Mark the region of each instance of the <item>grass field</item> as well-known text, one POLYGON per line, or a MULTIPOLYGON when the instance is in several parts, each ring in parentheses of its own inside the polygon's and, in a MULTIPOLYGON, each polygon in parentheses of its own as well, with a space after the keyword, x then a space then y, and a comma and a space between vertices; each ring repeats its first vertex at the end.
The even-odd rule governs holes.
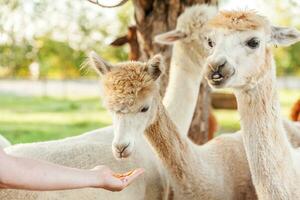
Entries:
POLYGON ((2 134, 14 143, 19 143, 51 140, 79 134, 91 130, 101 127, 106 126, 110 124, 110 117, 103 107, 102 108, 98 98, 90 99, 63 99, 40 97, 34 97, 0 96, 0 114, 1 112, 0 121, 0 133, 2 134))
MULTIPOLYGON (((0 133, 9 139, 13 143, 23 143, 37 141, 43 141, 56 139, 76 135, 98 128, 109 125, 111 122, 110 116, 102 106, 98 98, 86 99, 61 99, 46 97, 30 97, 8 96, 0 96, 0 133)), ((239 118, 236 111, 224 110, 216 110, 215 112, 220 127, 218 133, 229 132, 239 129, 239 118)), ((287 116, 291 106, 300 96, 300 92, 295 90, 286 90, 284 91, 280 91, 280 97, 284 115, 287 116)))

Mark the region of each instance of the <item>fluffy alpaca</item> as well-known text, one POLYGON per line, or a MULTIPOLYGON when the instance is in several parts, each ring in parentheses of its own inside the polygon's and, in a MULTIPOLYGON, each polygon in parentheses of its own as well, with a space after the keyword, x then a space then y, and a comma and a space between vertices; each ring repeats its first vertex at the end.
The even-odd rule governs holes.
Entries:
MULTIPOLYGON (((0 199, 14 199, 12 200, 25 199, 31 200, 36 199, 98 199, 116 199, 120 200, 125 199, 166 199, 169 189, 160 163, 159 163, 146 142, 143 138, 134 145, 137 150, 130 158, 121 162, 115 160, 111 152, 111 145, 113 138, 113 130, 111 125, 109 127, 96 130, 76 137, 72 137, 61 140, 28 144, 16 145, 12 147, 6 148, 7 152, 18 156, 22 156, 45 160, 63 165, 81 168, 90 168, 100 164, 104 164, 108 165, 117 171, 125 171, 138 166, 146 168, 145 178, 138 181, 125 190, 119 193, 113 193, 100 190, 90 189, 71 191, 47 192, 29 192, 13 190, 4 190, 0 192, 0 199)), ((176 60, 184 65, 176 65, 172 64, 170 77, 173 81, 169 84, 165 97, 173 101, 163 102, 167 106, 172 119, 179 123, 179 127, 184 126, 184 130, 182 134, 187 133, 197 99, 201 77, 201 67, 203 66, 206 53, 200 45, 203 45, 203 41, 198 41, 194 47, 202 51, 195 53, 193 49, 190 53, 190 48, 194 41, 203 38, 196 38, 196 36, 205 35, 206 30, 201 26, 216 13, 216 7, 200 6, 195 6, 185 11, 180 18, 186 38, 192 37, 190 44, 184 41, 182 47, 179 43, 173 50, 179 56, 176 60), (183 56, 187 56, 192 53, 198 56, 192 60, 183 56), (173 105, 177 105, 177 109, 169 110, 169 103, 173 105), (193 28, 197 22, 201 24, 194 30, 193 28), (188 48, 184 50, 179 49, 185 47, 188 48), (177 114, 182 112, 182 116, 177 114), (180 67, 184 67, 183 71, 180 67), (183 55, 179 52, 184 52, 183 55), (186 63, 190 64, 187 67, 186 63), (189 112, 191 116, 187 115, 189 112)))
POLYGON ((190 126, 196 105, 199 92, 199 89, 203 74, 203 66, 207 57, 209 52, 205 49, 206 41, 205 36, 209 34, 209 29, 206 28, 205 23, 217 13, 216 7, 202 5, 198 6, 193 6, 187 9, 183 14, 178 17, 176 29, 159 35, 154 38, 155 42, 169 45, 173 45, 169 83, 170 87, 167 88, 163 102, 170 115, 171 119, 176 125, 181 135, 186 137, 190 126), (184 104, 184 109, 177 109, 183 106, 184 104), (173 100, 175 96, 176 101, 173 100), (203 10, 205 7, 205 13, 203 10))
POLYGON ((300 98, 293 106, 291 112, 291 114, 290 115, 292 120, 295 121, 300 121, 300 98))
POLYGON ((2 149, 11 145, 11 144, 6 138, 1 135, 0 136, 0 148, 2 149))
MULTIPOLYGON (((146 63, 136 62, 126 62, 112 65, 93 54, 92 53, 93 66, 102 76, 104 95, 103 99, 106 106, 111 112, 113 117, 115 154, 117 158, 130 157, 137 139, 139 135, 144 135, 157 155, 164 167, 174 189, 176 199, 244 199, 252 199, 256 196, 253 188, 251 188, 250 174, 239 174, 238 169, 243 168, 247 168, 247 163, 246 159, 239 159, 243 162, 234 162, 234 167, 231 159, 225 159, 224 150, 227 155, 238 154, 239 148, 228 147, 225 145, 232 145, 236 146, 236 141, 233 140, 225 144, 223 139, 221 139, 200 147, 194 144, 185 136, 181 136, 166 112, 160 97, 158 79, 163 70, 163 66, 161 56, 155 56, 146 63), (222 148, 222 154, 220 154, 220 148, 222 148), (244 179, 248 176, 248 180, 244 179)), ((241 143, 237 146, 242 147, 241 143)))
POLYGON ((271 26, 267 19, 251 11, 228 11, 222 12, 213 19, 210 23, 215 32, 213 54, 208 58, 207 71, 206 75, 211 85, 218 88, 223 87, 232 87, 237 98, 238 108, 241 118, 241 124, 245 149, 251 172, 253 183, 256 189, 258 197, 265 200, 300 199, 300 192, 299 188, 300 180, 300 174, 299 151, 293 149, 288 140, 281 116, 279 99, 277 95, 275 65, 270 48, 272 44, 288 46, 300 40, 300 32, 295 29, 271 26))
MULTIPOLYGON (((0 199, 10 199, 17 200, 26 199, 30 200, 35 199, 102 199, 159 199, 165 198, 168 189, 164 175, 161 171, 161 163, 156 163, 157 159, 148 147, 148 145, 143 138, 135 144, 136 151, 127 160, 123 160, 122 163, 115 161, 111 153, 111 145, 113 138, 113 131, 111 126, 106 128, 97 130, 79 136, 56 141, 19 145, 7 148, 6 151, 15 155, 23 156, 47 160, 56 163, 74 167, 85 168, 90 168, 100 164, 106 164, 117 170, 125 171, 138 166, 146 168, 145 178, 139 180, 128 188, 120 193, 113 193, 100 190, 90 189, 71 191, 47 192, 28 192, 12 190, 4 190, 0 192, 0 199)), ((207 21, 208 12, 212 10, 204 6, 195 6, 199 9, 193 8, 186 11, 183 15, 191 16, 186 18, 182 17, 180 19, 188 21, 178 23, 183 25, 176 28, 179 29, 185 34, 176 37, 177 41, 174 46, 173 51, 178 57, 174 63, 179 63, 176 65, 172 64, 172 70, 174 68, 181 71, 171 70, 170 77, 176 76, 179 79, 173 81, 168 87, 166 96, 173 95, 168 102, 174 104, 175 108, 170 110, 167 102, 164 102, 170 115, 171 119, 179 123, 180 128, 182 123, 186 128, 181 129, 180 133, 184 138, 184 132, 188 132, 188 124, 191 122, 185 118, 186 114, 189 111, 191 116, 186 116, 191 120, 194 108, 188 107, 196 104, 199 88, 199 84, 194 84, 202 82, 199 76, 204 56, 195 52, 195 49, 199 49, 199 52, 205 52, 203 45, 205 30, 200 27, 193 29, 195 25, 201 18, 207 21), (193 60, 188 56, 195 55, 193 60), (174 116, 181 118, 176 120, 174 116), (181 50, 180 47, 187 48, 181 50), (177 114, 182 112, 182 116, 177 114), (192 13, 197 12, 204 14, 192 13), (197 54, 202 56, 196 57, 197 54), (178 84, 173 87, 174 83, 178 84), (184 70, 180 69, 184 66, 184 70), (179 101, 182 103, 175 103, 179 101)), ((229 134, 218 137, 204 146, 198 147, 202 149, 201 161, 206 164, 202 173, 207 173, 208 178, 202 182, 199 186, 210 193, 217 191, 220 199, 254 199, 255 194, 251 184, 251 178, 240 134, 229 134), (222 166, 214 171, 214 166, 222 166), (210 181, 217 182, 216 187, 210 181)), ((168 33, 168 41, 173 34, 168 33)), ((296 135, 294 129, 291 135, 296 135)))

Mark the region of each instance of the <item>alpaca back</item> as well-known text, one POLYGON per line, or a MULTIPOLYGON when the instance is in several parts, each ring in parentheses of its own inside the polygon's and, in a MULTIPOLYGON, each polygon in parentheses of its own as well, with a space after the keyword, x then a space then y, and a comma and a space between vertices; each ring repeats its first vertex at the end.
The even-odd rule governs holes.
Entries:
POLYGON ((164 179, 156 164, 156 160, 154 155, 146 143, 142 141, 136 145, 142 145, 136 148, 140 150, 135 152, 132 158, 122 161, 117 161, 113 156, 111 150, 111 143, 113 136, 112 126, 111 127, 101 129, 82 135, 61 140, 45 142, 17 145, 9 147, 5 149, 6 152, 13 155, 45 160, 54 163, 71 167, 86 169, 92 168, 98 165, 107 165, 116 171, 125 172, 137 167, 144 167, 147 172, 130 186, 121 192, 114 193, 101 189, 86 189, 63 191, 41 192, 14 190, 4 190, 0 191, 0 199, 7 200, 38 200, 36 199, 47 200, 61 199, 68 200, 74 200, 78 199, 83 200, 92 200, 97 199, 106 200, 117 199, 115 200, 130 199, 150 199, 163 199, 165 186, 163 181, 164 179))

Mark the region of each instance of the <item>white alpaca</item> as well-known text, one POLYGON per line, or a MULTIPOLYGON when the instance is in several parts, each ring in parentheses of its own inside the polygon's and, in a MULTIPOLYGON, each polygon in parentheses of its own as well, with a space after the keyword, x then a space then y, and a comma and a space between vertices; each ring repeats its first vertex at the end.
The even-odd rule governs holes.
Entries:
POLYGON ((233 88, 238 102, 238 110, 241 116, 241 125, 243 133, 243 139, 252 177, 259 199, 268 200, 277 200, 300 199, 300 162, 299 151, 293 149, 288 140, 281 116, 280 107, 276 86, 276 67, 272 55, 270 45, 281 45, 288 46, 300 40, 300 32, 292 28, 288 28, 271 26, 268 20, 250 11, 227 11, 222 12, 213 19, 210 23, 215 32, 213 53, 208 59, 208 65, 206 75, 212 85, 216 87, 228 87, 233 88))
MULTIPOLYGON (((16 145, 12 147, 6 148, 6 151, 14 155, 41 159, 68 166, 83 168, 90 168, 100 164, 107 164, 115 170, 124 171, 137 167, 144 167, 146 171, 144 179, 140 179, 125 190, 119 193, 114 193, 93 189, 88 189, 72 191, 46 192, 28 192, 12 190, 0 191, 0 199, 12 199, 16 200, 21 199, 80 199, 131 199, 161 199, 166 198, 169 188, 167 184, 165 176, 162 170, 161 163, 157 163, 157 160, 146 142, 142 137, 136 142, 135 147, 137 150, 130 158, 121 162, 115 160, 111 152, 111 145, 113 138, 113 131, 111 126, 106 128, 96 130, 82 135, 61 140, 28 144, 16 145)), ((197 38, 201 35, 205 35, 207 30, 203 28, 203 24, 216 13, 216 7, 201 6, 195 6, 185 11, 181 16, 178 23, 184 25, 185 37, 187 41, 189 37, 193 38, 192 42, 201 39, 192 47, 202 50, 197 53, 194 51, 189 53, 190 46, 186 42, 182 48, 179 43, 173 53, 180 52, 184 52, 184 55, 191 55, 196 53, 200 57, 195 57, 192 62, 188 59, 189 66, 183 65, 185 69, 181 70, 180 65, 172 66, 170 76, 172 83, 167 87, 166 98, 174 100, 164 103, 169 108, 168 104, 185 105, 177 107, 169 112, 180 128, 184 127, 181 134, 186 133, 192 117, 194 108, 196 104, 201 79, 200 75, 206 54, 201 46, 204 42, 201 37, 197 38), (197 30, 193 28, 198 22, 197 30), (177 113, 183 113, 183 115, 177 115, 177 113), (181 50, 185 46, 186 50, 181 50), (178 87, 178 93, 175 92, 178 87), (184 114, 191 113, 188 115, 184 114)), ((176 62, 172 60, 172 65, 180 61, 184 63, 182 55, 176 62)))
POLYGON ((4 137, 0 134, 0 148, 2 149, 6 147, 11 146, 11 143, 4 137))
MULTIPOLYGON (((112 193, 101 190, 89 189, 74 191, 48 192, 42 192, 4 191, 0 192, 0 199, 80 199, 159 199, 164 198, 168 188, 165 181, 164 173, 161 173, 161 164, 156 165, 156 159, 142 137, 135 145, 136 150, 128 160, 121 161, 122 163, 115 161, 110 151, 113 134, 112 126, 79 136, 56 141, 23 145, 19 145, 7 149, 7 151, 16 155, 38 158, 69 166, 84 168, 90 168, 100 164, 107 164, 115 169, 124 171, 138 166, 145 167, 146 171, 144 180, 140 180, 121 193, 112 193)), ((207 13, 214 13, 213 8, 209 9, 204 6, 195 6, 184 13, 180 18, 178 24, 182 24, 177 27, 180 31, 175 31, 162 36, 168 42, 173 39, 178 40, 174 45, 173 54, 178 56, 173 56, 170 77, 172 84, 169 84, 167 91, 165 104, 168 109, 170 108, 169 104, 179 101, 182 103, 175 103, 176 108, 169 111, 171 118, 178 123, 179 127, 188 127, 191 122, 182 117, 189 111, 190 115, 185 117, 191 119, 193 114, 193 109, 191 105, 196 105, 199 88, 199 84, 194 83, 201 83, 201 68, 205 54, 193 57, 191 61, 189 55, 196 55, 205 49, 203 46, 203 41, 206 30, 201 25, 209 18, 207 13), (177 82, 178 86, 174 87, 171 85, 177 82), (187 58, 188 67, 184 61, 187 58), (177 94, 176 88, 181 92, 177 94), (179 34, 181 30, 185 34, 179 34), (185 67, 182 71, 180 66, 185 67), (178 77, 178 82, 174 77, 178 77), (182 115, 177 115, 177 113, 182 113, 182 115), (196 26, 200 23, 200 27, 196 26)), ((246 162, 243 148, 241 138, 239 134, 232 134, 219 137, 205 146, 201 147, 205 153, 202 157, 208 166, 215 166, 224 165, 224 172, 216 172, 212 169, 209 169, 211 175, 221 176, 234 174, 237 178, 225 184, 227 188, 223 198, 234 199, 246 199, 246 195, 250 200, 255 193, 251 189, 251 180, 249 170, 246 162), (212 159, 216 156, 221 156, 229 161, 212 159)), ((185 136, 184 132, 188 132, 188 128, 181 128, 180 133, 185 136)), ((214 191, 215 189, 213 185, 209 184, 209 190, 214 191)), ((223 183, 222 178, 218 179, 214 176, 213 179, 223 183)), ((205 185, 208 181, 204 181, 201 185, 205 185)))
POLYGON ((130 156, 133 150, 137 138, 142 135, 146 137, 162 164, 174 189, 175 199, 251 199, 255 198, 255 194, 254 189, 251 185, 250 177, 249 173, 244 174, 247 163, 246 159, 239 159, 245 162, 234 162, 228 157, 234 154, 237 159, 240 155, 239 148, 242 148, 242 142, 231 140, 224 144, 225 140, 216 140, 200 147, 194 144, 186 137, 182 137, 166 112, 161 100, 159 93, 158 78, 163 70, 163 66, 161 56, 155 56, 146 63, 136 62, 126 62, 115 65, 109 64, 93 54, 94 67, 102 75, 102 79, 104 90, 104 95, 103 99, 107 108, 109 109, 113 117, 115 156, 121 158, 130 156), (225 147, 228 145, 237 145, 237 148, 225 147), (243 175, 238 171, 243 168, 243 175))

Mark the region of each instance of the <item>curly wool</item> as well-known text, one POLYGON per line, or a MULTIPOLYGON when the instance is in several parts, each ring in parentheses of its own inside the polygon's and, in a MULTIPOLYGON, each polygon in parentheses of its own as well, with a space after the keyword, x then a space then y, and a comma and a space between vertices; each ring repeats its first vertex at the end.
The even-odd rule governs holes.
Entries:
POLYGON ((105 97, 104 99, 107 107, 112 110, 124 112, 129 111, 133 111, 137 106, 141 102, 150 95, 154 88, 155 84, 153 80, 147 71, 145 63, 137 62, 124 62, 126 63, 121 63, 110 72, 105 75, 103 81, 105 97))
POLYGON ((231 30, 242 31, 251 30, 255 30, 268 27, 269 26, 269 22, 266 18, 262 16, 257 14, 255 11, 249 10, 247 11, 220 11, 218 15, 217 15, 209 22, 209 26, 211 27, 218 28, 222 28, 231 30))
POLYGON ((208 21, 214 16, 218 9, 214 6, 202 5, 195 5, 188 8, 178 17, 176 29, 179 30, 183 31, 187 36, 184 40, 192 41, 197 40, 199 37, 199 31, 201 31, 206 27, 207 21, 208 21))

